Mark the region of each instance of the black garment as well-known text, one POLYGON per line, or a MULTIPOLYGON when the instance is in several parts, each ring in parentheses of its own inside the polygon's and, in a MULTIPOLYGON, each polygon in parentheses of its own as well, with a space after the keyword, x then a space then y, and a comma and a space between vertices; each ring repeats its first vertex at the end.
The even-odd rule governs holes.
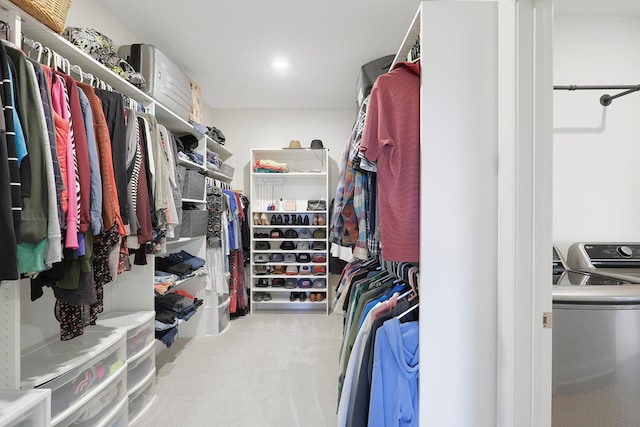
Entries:
POLYGON ((17 244, 20 235, 21 207, 21 197, 19 173, 15 141, 11 97, 11 89, 6 80, 9 76, 7 55, 4 46, 0 42, 0 106, 3 112, 0 116, 0 236, 2 236, 0 247, 0 280, 18 280, 17 244))
POLYGON ((127 173, 126 169, 127 147, 126 128, 124 112, 124 102, 121 94, 99 89, 94 89, 96 95, 100 98, 102 105, 111 141, 113 166, 120 210, 122 220, 125 225, 129 224, 129 204, 127 194, 127 173))

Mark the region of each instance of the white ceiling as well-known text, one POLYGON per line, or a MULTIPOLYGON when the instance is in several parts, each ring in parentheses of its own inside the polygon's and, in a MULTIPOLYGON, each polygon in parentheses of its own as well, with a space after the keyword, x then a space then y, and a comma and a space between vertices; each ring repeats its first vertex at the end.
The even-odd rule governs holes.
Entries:
POLYGON ((142 40, 152 43, 167 55, 201 86, 204 102, 212 108, 353 108, 355 104, 355 86, 360 66, 373 59, 396 52, 418 8, 419 0, 279 0, 265 1, 217 0, 213 1, 193 0, 98 0, 142 40), (287 58, 291 65, 287 72, 276 72, 271 67, 271 61, 278 57, 287 58))
MULTIPOLYGON (((97 0, 106 8, 114 13, 140 40, 151 42, 176 62, 189 76, 200 84, 205 104, 213 108, 353 108, 355 104, 355 86, 360 66, 373 59, 396 52, 419 5, 420 0, 214 0, 210 1, 196 0, 97 0), (287 58, 291 68, 285 73, 272 70, 270 63, 277 58, 287 58)), ((562 16, 575 15, 640 16, 640 0, 555 0, 555 13, 562 16)))

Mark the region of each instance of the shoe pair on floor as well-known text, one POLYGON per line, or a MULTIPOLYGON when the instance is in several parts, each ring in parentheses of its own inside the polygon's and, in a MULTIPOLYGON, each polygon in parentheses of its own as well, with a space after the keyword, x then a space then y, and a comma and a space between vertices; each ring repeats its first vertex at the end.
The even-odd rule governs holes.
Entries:
POLYGON ((272 297, 270 293, 266 292, 254 292, 253 297, 253 301, 256 302, 267 301, 271 301, 272 297))

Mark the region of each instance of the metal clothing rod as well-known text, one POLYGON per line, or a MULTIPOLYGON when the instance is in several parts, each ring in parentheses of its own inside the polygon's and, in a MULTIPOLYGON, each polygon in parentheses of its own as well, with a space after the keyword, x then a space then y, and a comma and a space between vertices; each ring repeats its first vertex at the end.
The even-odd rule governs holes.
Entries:
POLYGON ((600 104, 604 106, 610 105, 613 100, 620 97, 627 95, 634 92, 640 91, 640 85, 611 85, 607 86, 591 85, 582 86, 578 85, 569 85, 565 86, 554 86, 553 89, 556 90, 566 90, 570 91, 581 90, 625 90, 615 95, 604 94, 600 98, 600 104))

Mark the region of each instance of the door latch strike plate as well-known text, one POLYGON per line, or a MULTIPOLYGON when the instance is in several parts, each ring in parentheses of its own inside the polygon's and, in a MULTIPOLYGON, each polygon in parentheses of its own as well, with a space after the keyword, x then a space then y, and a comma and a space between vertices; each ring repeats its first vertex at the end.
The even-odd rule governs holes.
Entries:
POLYGON ((552 313, 550 312, 544 312, 543 315, 543 328, 552 328, 552 313))

